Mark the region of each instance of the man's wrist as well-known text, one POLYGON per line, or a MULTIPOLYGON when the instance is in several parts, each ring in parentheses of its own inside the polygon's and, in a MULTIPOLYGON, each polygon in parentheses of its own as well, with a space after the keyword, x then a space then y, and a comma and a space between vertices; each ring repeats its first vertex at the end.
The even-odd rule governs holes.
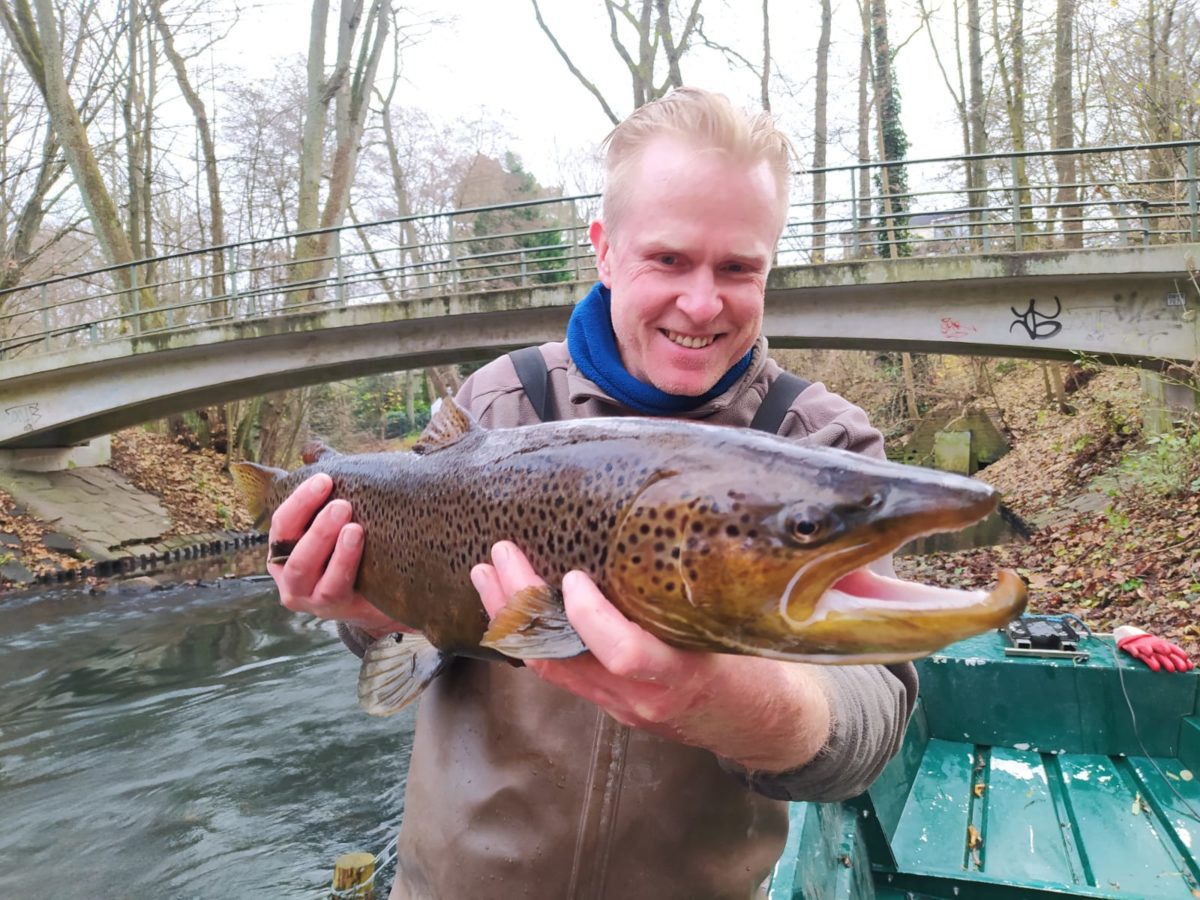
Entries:
POLYGON ((729 762, 749 772, 775 773, 792 771, 812 761, 827 744, 833 725, 833 716, 827 693, 823 686, 823 677, 814 666, 769 660, 759 660, 771 668, 763 667, 762 674, 770 677, 755 679, 747 694, 755 693, 760 697, 761 721, 747 731, 745 745, 724 756, 729 762))

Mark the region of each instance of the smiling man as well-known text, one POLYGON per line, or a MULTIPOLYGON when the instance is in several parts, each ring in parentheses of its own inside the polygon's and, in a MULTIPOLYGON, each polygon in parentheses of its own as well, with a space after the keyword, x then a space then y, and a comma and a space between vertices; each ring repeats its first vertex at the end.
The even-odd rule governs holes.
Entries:
MULTIPOLYGON (((425 691, 419 709, 392 898, 488 896, 655 898, 753 898, 783 848, 787 827, 785 799, 834 800, 861 792, 898 749, 917 691, 912 665, 817 667, 758 658, 672 649, 621 616, 585 573, 573 571, 562 581, 566 612, 590 651, 575 659, 532 662, 525 669, 461 658, 425 691)), ((541 346, 532 365, 502 357, 470 376, 456 400, 488 427, 512 427, 548 418, 635 415, 686 417, 718 424, 766 428, 800 440, 882 456, 882 438, 859 409, 819 385, 782 377, 761 334, 767 276, 787 210, 790 147, 768 116, 743 114, 720 95, 685 87, 636 111, 609 136, 602 215, 590 228, 601 280, 575 308, 565 341, 541 346), (537 390, 543 380, 547 403, 536 410, 525 387, 537 390)), ((403 629, 353 591, 363 535, 343 499, 323 505, 331 486, 323 474, 312 479, 279 508, 272 521, 271 541, 299 541, 286 564, 269 564, 285 606, 340 621, 346 643, 359 653, 376 637, 403 629)), ((516 592, 541 581, 516 543, 503 542, 470 573, 485 608, 494 616, 516 592)))

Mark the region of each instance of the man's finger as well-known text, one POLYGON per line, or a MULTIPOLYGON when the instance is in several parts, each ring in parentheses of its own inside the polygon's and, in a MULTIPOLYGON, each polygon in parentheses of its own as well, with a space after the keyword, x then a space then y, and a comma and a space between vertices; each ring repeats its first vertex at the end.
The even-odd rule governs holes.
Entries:
POLYGON ((568 618, 588 648, 605 669, 615 675, 641 681, 664 681, 677 676, 679 667, 678 652, 624 617, 604 596, 585 573, 573 570, 564 578, 563 587, 568 618))
POLYGON ((546 583, 534 570, 524 553, 513 543, 506 541, 500 541, 492 549, 492 559, 504 596, 509 597, 526 588, 546 583))
POLYGON ((318 473, 305 481, 283 501, 273 515, 270 524, 269 539, 272 543, 284 541, 297 541, 302 537, 317 512, 325 502, 332 488, 332 479, 326 473, 318 473))
POLYGON ((502 587, 499 576, 495 567, 484 562, 471 569, 470 576, 473 585, 477 591, 489 617, 494 618, 506 604, 507 598, 502 587))

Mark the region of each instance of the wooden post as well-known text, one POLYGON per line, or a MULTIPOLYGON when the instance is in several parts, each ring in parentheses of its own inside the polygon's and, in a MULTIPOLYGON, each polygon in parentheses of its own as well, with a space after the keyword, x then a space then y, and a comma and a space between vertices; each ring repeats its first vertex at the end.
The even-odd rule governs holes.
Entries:
POLYGON ((911 353, 903 352, 902 357, 902 368, 905 385, 905 393, 909 418, 915 424, 920 419, 920 415, 917 400, 914 370, 912 357, 911 353))
POLYGON ((374 900, 375 896, 373 877, 375 866, 375 857, 369 852, 354 852, 341 855, 335 862, 335 869, 332 885, 333 896, 361 898, 361 900, 374 900))

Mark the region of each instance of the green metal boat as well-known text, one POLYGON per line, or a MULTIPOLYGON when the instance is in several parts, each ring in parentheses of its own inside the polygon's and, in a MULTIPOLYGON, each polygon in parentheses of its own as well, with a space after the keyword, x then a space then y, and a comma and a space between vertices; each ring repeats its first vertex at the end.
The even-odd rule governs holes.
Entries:
POLYGON ((931 898, 1097 898, 1195 900, 1200 897, 1200 672, 1157 673, 1115 649, 1110 636, 1081 637, 1076 652, 1047 651, 1041 656, 1024 655, 1005 633, 989 633, 954 645, 920 662, 921 694, 902 749, 867 793, 842 804, 793 803, 788 846, 772 877, 770 900, 895 900, 931 898))

